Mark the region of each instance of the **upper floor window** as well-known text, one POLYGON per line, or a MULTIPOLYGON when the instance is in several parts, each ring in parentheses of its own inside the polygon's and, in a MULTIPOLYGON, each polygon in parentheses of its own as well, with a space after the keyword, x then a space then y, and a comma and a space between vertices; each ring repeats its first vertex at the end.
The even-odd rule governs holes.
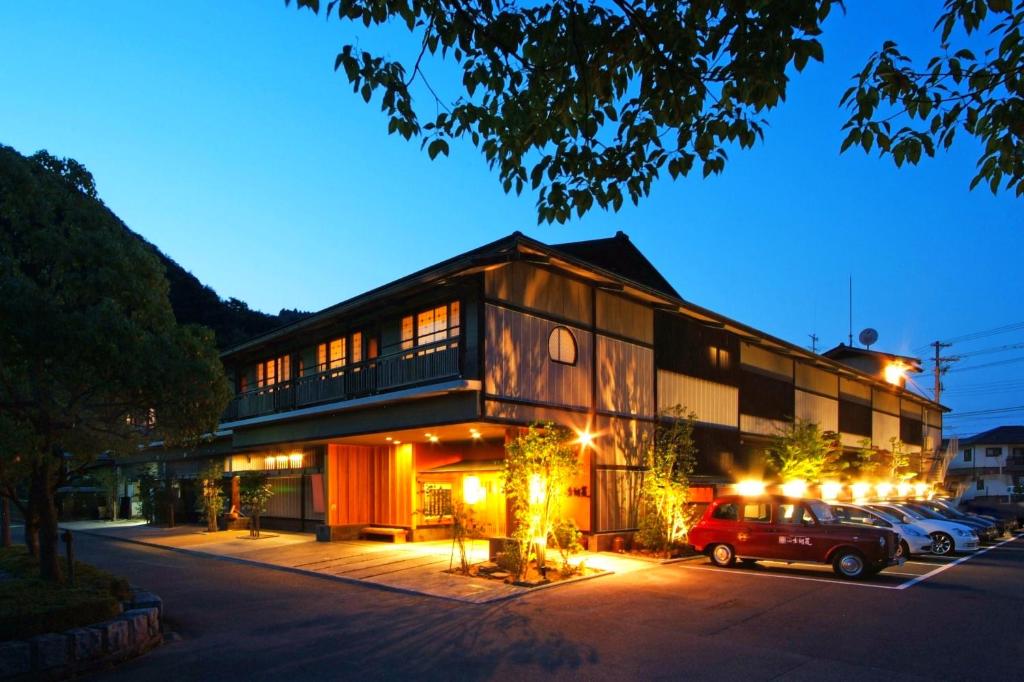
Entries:
POLYGON ((575 365, 577 361, 577 346, 576 341, 572 333, 567 327, 561 326, 557 326, 550 332, 548 343, 549 356, 552 361, 559 363, 571 365, 575 365))
POLYGON ((729 370, 731 363, 730 354, 728 350, 711 344, 708 348, 709 359, 711 367, 723 370, 729 370))
POLYGON ((963 460, 966 462, 971 462, 973 459, 973 448, 965 448, 963 451, 963 460))
POLYGON ((275 385, 276 383, 291 380, 291 359, 289 355, 284 355, 261 362, 257 366, 257 385, 262 388, 275 385))
POLYGON ((987 457, 996 457, 1001 456, 1002 452, 1002 447, 986 447, 986 453, 985 453, 987 457))
POLYGON ((460 336, 460 305, 457 300, 447 304, 433 307, 419 312, 415 316, 411 315, 403 317, 401 324, 401 349, 406 350, 412 348, 415 342, 416 346, 424 345, 460 336))

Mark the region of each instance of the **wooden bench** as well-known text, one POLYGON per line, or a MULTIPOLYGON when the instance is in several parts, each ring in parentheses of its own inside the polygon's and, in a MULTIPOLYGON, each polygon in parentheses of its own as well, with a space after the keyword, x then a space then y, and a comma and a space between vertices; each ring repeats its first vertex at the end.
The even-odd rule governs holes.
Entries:
POLYGON ((378 527, 365 527, 360 531, 360 536, 369 539, 382 539, 394 543, 405 543, 407 540, 407 530, 402 528, 378 527))

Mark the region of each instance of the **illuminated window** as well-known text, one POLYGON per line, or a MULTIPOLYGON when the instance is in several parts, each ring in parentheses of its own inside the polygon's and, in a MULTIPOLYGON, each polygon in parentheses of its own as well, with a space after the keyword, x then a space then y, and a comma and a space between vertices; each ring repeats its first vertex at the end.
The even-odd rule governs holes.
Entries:
POLYGON ((730 366, 730 354, 728 350, 717 346, 712 345, 708 347, 708 354, 711 367, 724 370, 728 370, 730 366))
POLYGON ((378 341, 376 337, 372 337, 368 340, 367 347, 367 355, 369 359, 376 358, 379 354, 379 350, 378 341))
POLYGON ((550 359, 555 362, 571 365, 575 365, 577 361, 577 346, 576 341, 571 331, 567 328, 563 326, 558 326, 553 329, 549 336, 548 346, 550 359))
POLYGON ((336 369, 342 367, 346 364, 346 338, 338 338, 330 341, 328 351, 328 361, 330 369, 336 369))
POLYGON ((325 370, 327 365, 327 343, 320 343, 317 348, 317 371, 320 372, 325 370))
POLYGON ((272 386, 279 382, 288 381, 291 377, 291 373, 290 356, 286 355, 276 358, 267 360, 257 365, 257 383, 259 387, 267 387, 272 386))
POLYGON ((351 363, 358 363, 362 361, 363 345, 363 336, 361 332, 357 332, 351 335, 351 363))
POLYGON ((402 319, 401 332, 401 349, 406 350, 411 349, 413 345, 414 333, 414 320, 412 316, 407 316, 402 319))

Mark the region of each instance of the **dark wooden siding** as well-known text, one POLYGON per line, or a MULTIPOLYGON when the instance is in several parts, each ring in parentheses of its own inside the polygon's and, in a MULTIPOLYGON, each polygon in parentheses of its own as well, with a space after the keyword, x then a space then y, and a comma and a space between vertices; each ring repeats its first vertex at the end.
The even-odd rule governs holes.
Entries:
POLYGON ((691 376, 736 385, 740 358, 738 338, 724 330, 707 326, 684 316, 657 311, 655 315, 655 367, 691 376), (728 359, 724 362, 716 362, 711 351, 713 347, 725 352, 716 357, 728 359))
POLYGON ((770 419, 783 420, 792 419, 794 414, 794 389, 792 383, 743 369, 740 373, 740 390, 739 397, 740 413, 770 419))
POLYGON ((900 440, 909 445, 923 445, 923 426, 921 421, 905 417, 900 418, 900 440))
POLYGON ((872 434, 872 412, 871 407, 844 399, 839 400, 839 430, 844 433, 859 435, 870 438, 872 434))
POLYGON ((694 429, 693 436, 697 451, 697 464, 696 473, 701 475, 720 476, 731 476, 738 470, 740 450, 740 439, 739 432, 735 430, 711 428, 698 425, 694 429))

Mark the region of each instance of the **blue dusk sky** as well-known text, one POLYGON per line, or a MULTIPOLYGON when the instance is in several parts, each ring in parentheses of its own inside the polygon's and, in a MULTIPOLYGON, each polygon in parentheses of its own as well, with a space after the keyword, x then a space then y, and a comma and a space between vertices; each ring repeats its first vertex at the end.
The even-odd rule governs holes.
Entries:
MULTIPOLYGON (((847 339, 848 277, 853 276, 853 334, 870 325, 880 332, 879 350, 922 355, 934 339, 962 339, 945 353, 965 356, 946 377, 947 433, 962 436, 1003 423, 1024 423, 1024 278, 1021 273, 1024 204, 1010 195, 968 190, 979 148, 962 137, 951 150, 914 168, 895 169, 891 161, 857 151, 839 155, 844 115, 837 102, 871 52, 889 37, 919 55, 937 49, 932 27, 941 2, 861 0, 829 18, 823 38, 827 59, 794 76, 785 105, 769 114, 765 141, 749 151, 734 150, 723 176, 657 181, 649 199, 616 213, 595 211, 566 226, 536 225, 535 195, 507 196, 479 153, 467 144, 454 144, 451 157, 430 161, 417 143, 389 135, 377 104, 366 105, 333 69, 335 55, 346 41, 397 58, 414 59, 417 42, 399 29, 371 31, 268 0, 260 2, 4 2, 0 6, 0 141, 27 155, 39 149, 77 159, 93 171, 101 197, 125 222, 219 293, 273 313, 284 307, 314 311, 516 230, 549 243, 604 237, 623 229, 686 299, 803 346, 816 333, 820 351, 847 339), (1004 408, 1018 411, 955 415, 1004 408), (1008 326, 1002 333, 974 334, 1008 326)), ((460 92, 450 67, 432 62, 427 73, 442 97, 454 100, 460 92)), ((916 378, 930 396, 931 376, 916 378)))

